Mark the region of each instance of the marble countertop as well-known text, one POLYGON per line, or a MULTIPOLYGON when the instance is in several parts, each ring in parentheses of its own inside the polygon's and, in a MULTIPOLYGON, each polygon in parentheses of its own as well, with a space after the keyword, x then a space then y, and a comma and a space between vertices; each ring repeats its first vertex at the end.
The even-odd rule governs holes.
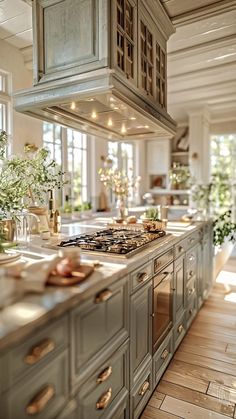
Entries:
MULTIPOLYGON (((153 242, 135 255, 129 258, 114 256, 82 254, 82 261, 101 260, 102 266, 98 267, 85 281, 75 286, 66 288, 56 287, 45 287, 45 291, 41 294, 28 293, 24 294, 20 292, 20 283, 16 284, 18 291, 14 301, 4 307, 0 311, 0 351, 11 345, 15 344, 20 340, 24 338, 29 334, 37 327, 62 314, 110 284, 112 277, 112 282, 118 280, 146 262, 154 258, 171 246, 178 242, 183 236, 192 232, 197 226, 179 222, 169 222, 167 229, 167 235, 161 239, 153 242)), ((102 228, 106 228, 107 219, 102 217, 98 218, 92 220, 63 225, 62 230, 62 234, 58 237, 54 237, 51 244, 60 241, 62 238, 79 234, 85 232, 91 232, 102 228)), ((23 258, 29 258, 37 260, 55 254, 55 250, 45 247, 45 241, 38 238, 32 238, 29 248, 20 250, 23 258)), ((0 282, 1 289, 1 281, 8 281, 3 278, 0 282)), ((17 282, 9 279, 9 283, 11 286, 10 281, 17 282)))

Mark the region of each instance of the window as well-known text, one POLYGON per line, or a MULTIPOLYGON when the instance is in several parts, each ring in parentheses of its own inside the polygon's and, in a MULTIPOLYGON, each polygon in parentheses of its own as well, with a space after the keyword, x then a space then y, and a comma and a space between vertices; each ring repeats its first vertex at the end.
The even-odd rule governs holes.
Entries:
MULTIPOLYGON (((134 145, 131 143, 119 142, 121 143, 115 142, 108 142, 108 155, 113 161, 112 167, 116 169, 120 170, 126 174, 130 179, 135 176, 134 153, 134 145)), ((133 189, 130 193, 129 200, 132 202, 134 199, 134 195, 135 191, 133 189)), ((112 193, 110 198, 112 203, 114 203, 115 199, 112 193)))
MULTIPOLYGON (((11 98, 9 94, 9 76, 5 73, 0 70, 0 131, 4 130, 5 131, 6 131, 8 135, 8 139, 10 139, 10 112, 11 98)), ((10 152, 10 150, 7 151, 10 152)))
POLYGON ((63 205, 66 200, 69 199, 73 205, 79 205, 89 201, 88 192, 87 154, 87 136, 79 132, 56 125, 45 122, 43 126, 43 141, 44 145, 50 152, 51 157, 53 158, 60 167, 62 171, 66 172, 66 175, 68 182, 63 189, 63 191, 59 191, 57 198, 59 205, 63 205))
POLYGON ((236 182, 236 170, 235 166, 236 146, 236 134, 225 134, 221 135, 215 135, 211 136, 211 173, 218 185, 217 192, 216 196, 213 196, 215 202, 222 212, 226 210, 231 206, 232 202, 232 198, 233 186, 236 182))

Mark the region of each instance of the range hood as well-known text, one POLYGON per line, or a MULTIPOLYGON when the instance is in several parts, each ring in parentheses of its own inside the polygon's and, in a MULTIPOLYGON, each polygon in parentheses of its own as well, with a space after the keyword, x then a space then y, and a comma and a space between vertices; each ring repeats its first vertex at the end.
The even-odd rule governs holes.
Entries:
MULTIPOLYGON (((150 19, 155 10, 149 10, 145 2, 139 0, 130 2, 126 0, 89 0, 35 0, 33 5, 34 15, 34 88, 14 93, 14 107, 18 111, 43 120, 67 126, 88 133, 110 139, 128 139, 165 137, 170 138, 176 130, 176 124, 167 113, 164 104, 161 105, 154 100, 154 89, 156 94, 157 57, 153 55, 158 45, 156 36, 145 29, 149 37, 145 42, 152 42, 152 66, 146 62, 146 78, 152 90, 151 96, 145 84, 140 90, 141 81, 138 66, 142 62, 138 58, 138 44, 137 40, 142 35, 138 33, 138 14, 140 10, 147 12, 150 19), (133 36, 131 54, 127 49, 128 36, 125 32, 127 21, 122 29, 116 19, 123 6, 123 15, 130 25, 133 36), (120 31, 126 43, 122 54, 127 54, 126 63, 122 62, 117 63, 118 49, 114 56, 114 48, 118 48, 117 44, 117 35, 120 31), (86 28, 86 38, 83 33, 82 28, 86 28), (154 78, 150 82, 150 74, 154 78), (113 40, 113 54, 111 46, 113 40)), ((160 77, 160 86, 163 90, 162 97, 166 92, 166 56, 163 51, 169 34, 173 32, 172 26, 168 18, 158 0, 154 0, 149 4, 153 4, 159 20, 164 21, 165 33, 159 28, 159 33, 161 47, 163 73, 160 77)))

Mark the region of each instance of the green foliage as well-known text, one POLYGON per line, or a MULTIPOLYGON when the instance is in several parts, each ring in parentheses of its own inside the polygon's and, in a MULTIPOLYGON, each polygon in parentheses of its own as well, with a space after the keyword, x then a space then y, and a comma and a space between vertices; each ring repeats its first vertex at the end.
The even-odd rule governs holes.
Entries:
POLYGON ((159 212, 157 208, 149 208, 145 211, 144 216, 145 218, 155 221, 161 221, 160 218, 159 212))
POLYGON ((177 186, 181 185, 181 187, 186 188, 189 186, 190 178, 191 178, 189 169, 188 168, 176 163, 173 168, 169 171, 169 177, 172 185, 177 186))
POLYGON ((56 188, 60 188, 65 182, 63 180, 63 173, 58 168, 55 161, 49 158, 49 151, 43 148, 39 149, 33 153, 31 147, 27 146, 25 148, 23 156, 12 156, 8 158, 5 157, 5 150, 7 142, 7 137, 5 131, 0 134, 0 157, 1 161, 0 178, 0 209, 5 215, 9 212, 14 212, 22 209, 30 203, 37 201, 41 203, 45 202, 47 192, 56 188))
POLYGON ((231 211, 229 210, 223 214, 218 217, 213 223, 213 242, 215 246, 219 246, 223 244, 226 238, 233 243, 235 243, 236 241, 236 224, 232 222, 231 217, 231 211))

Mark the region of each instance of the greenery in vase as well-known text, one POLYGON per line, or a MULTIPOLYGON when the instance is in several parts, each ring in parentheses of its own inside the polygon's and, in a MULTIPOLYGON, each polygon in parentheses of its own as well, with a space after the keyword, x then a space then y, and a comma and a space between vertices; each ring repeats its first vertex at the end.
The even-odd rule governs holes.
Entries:
POLYGON ((32 150, 31 146, 25 146, 24 155, 6 157, 7 135, 3 130, 0 134, 0 158, 1 162, 0 173, 0 208, 4 218, 9 212, 13 213, 37 202, 42 204, 45 203, 47 192, 56 188, 61 188, 64 183, 63 177, 63 173, 57 166, 55 161, 49 158, 49 151, 43 148, 32 150))
POLYGON ((149 208, 145 211, 144 216, 145 218, 155 221, 161 221, 159 213, 159 210, 156 208, 149 208))
POLYGON ((236 243, 236 225, 231 219, 231 211, 229 210, 223 214, 218 217, 213 223, 213 242, 215 246, 221 246, 224 242, 226 238, 233 243, 236 243))
POLYGON ((190 172, 188 168, 181 165, 179 163, 175 163, 173 167, 169 172, 169 178, 172 186, 176 186, 174 187, 180 186, 183 188, 188 188, 191 177, 190 172))

